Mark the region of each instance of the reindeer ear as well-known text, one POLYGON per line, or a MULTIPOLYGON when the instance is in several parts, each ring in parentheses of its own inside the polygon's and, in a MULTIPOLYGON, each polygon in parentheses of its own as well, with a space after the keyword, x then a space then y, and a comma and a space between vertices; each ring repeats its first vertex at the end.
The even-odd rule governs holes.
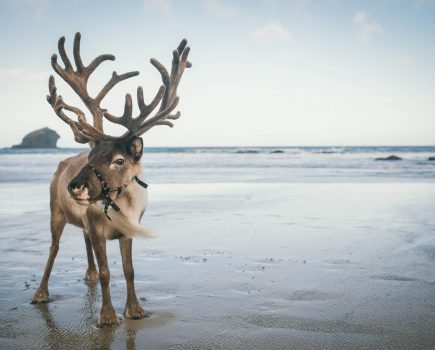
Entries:
POLYGON ((143 152, 143 142, 142 138, 137 136, 133 136, 128 140, 127 145, 127 154, 131 155, 133 158, 135 162, 137 162, 141 159, 143 152))

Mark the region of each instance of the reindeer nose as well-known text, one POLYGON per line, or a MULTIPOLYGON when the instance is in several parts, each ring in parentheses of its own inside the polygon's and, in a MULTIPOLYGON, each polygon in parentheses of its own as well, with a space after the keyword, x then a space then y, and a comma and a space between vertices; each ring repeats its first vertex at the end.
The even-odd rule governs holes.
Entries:
POLYGON ((85 200, 89 200, 88 185, 87 183, 81 184, 79 186, 79 184, 75 182, 71 182, 67 187, 70 194, 73 199, 79 201, 85 200))
POLYGON ((86 183, 83 184, 79 186, 78 183, 74 182, 71 182, 67 187, 67 188, 70 193, 77 194, 77 193, 82 191, 86 188, 88 188, 88 184, 86 183))
POLYGON ((76 188, 78 187, 77 184, 78 183, 72 182, 69 184, 68 184, 67 188, 69 192, 71 192, 76 188))

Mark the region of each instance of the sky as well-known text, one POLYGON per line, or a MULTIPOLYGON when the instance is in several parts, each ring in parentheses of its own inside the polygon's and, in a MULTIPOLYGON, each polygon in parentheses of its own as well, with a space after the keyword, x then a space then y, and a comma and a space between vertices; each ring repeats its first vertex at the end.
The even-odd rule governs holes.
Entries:
MULTIPOLYGON (((3 125, 0 129, 0 148, 19 143, 26 133, 47 126, 57 131, 61 137, 57 145, 64 147, 76 147, 70 128, 57 117, 46 100, 49 74, 54 74, 50 64, 50 56, 57 51, 57 41, 62 36, 67 37, 65 46, 70 56, 75 32, 81 31, 81 52, 85 65, 101 53, 116 55, 116 60, 103 63, 94 73, 89 82, 90 93, 96 95, 115 70, 119 73, 138 70, 139 76, 120 83, 103 100, 102 106, 117 115, 122 114, 125 93, 130 92, 134 97, 137 85, 143 86, 146 100, 151 100, 161 84, 160 75, 148 61, 152 56, 170 68, 172 53, 182 38, 187 38, 191 49, 189 59, 194 66, 185 72, 179 87, 181 117, 172 129, 165 126, 157 126, 144 135, 145 146, 280 146, 339 145, 435 145, 435 0, 183 0, 92 1, 79 0, 0 0, 0 111, 3 125)), ((56 76, 58 91, 69 104, 85 109, 69 86, 56 76)), ((120 136, 124 130, 105 121, 105 132, 120 136)))

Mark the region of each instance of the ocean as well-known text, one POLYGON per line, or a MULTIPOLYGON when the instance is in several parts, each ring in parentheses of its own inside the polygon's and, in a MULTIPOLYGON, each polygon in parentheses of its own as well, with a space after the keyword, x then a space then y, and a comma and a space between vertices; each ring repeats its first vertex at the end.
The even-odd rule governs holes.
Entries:
MULTIPOLYGON (((328 147, 171 147, 145 148, 142 162, 147 183, 236 183, 240 182, 257 183, 298 183, 383 182, 435 182, 435 161, 429 161, 427 158, 435 156, 435 146, 426 146, 358 147, 328 147), (392 155, 398 156, 403 159, 399 161, 376 161, 375 158, 386 157, 392 155)), ((50 181, 60 160, 87 150, 83 148, 33 149, 8 149, 0 149, 0 183, 19 182, 45 183, 50 181)))

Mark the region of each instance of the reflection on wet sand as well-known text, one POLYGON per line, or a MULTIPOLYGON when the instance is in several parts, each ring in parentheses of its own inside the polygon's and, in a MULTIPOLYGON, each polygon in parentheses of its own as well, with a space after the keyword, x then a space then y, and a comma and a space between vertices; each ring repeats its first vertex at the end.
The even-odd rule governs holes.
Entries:
POLYGON ((86 298, 84 298, 83 314, 84 314, 86 319, 92 319, 96 317, 96 312, 97 292, 96 294, 97 288, 97 282, 91 282, 87 281, 86 283, 88 287, 87 289, 87 293, 86 298))
POLYGON ((103 350, 112 348, 112 344, 116 340, 116 348, 122 348, 127 350, 131 350, 141 348, 136 346, 136 338, 139 331, 161 326, 170 321, 174 316, 172 312, 156 310, 150 313, 150 317, 139 320, 124 319, 120 314, 120 326, 99 328, 97 324, 99 305, 99 290, 97 284, 87 282, 87 293, 80 302, 83 305, 80 311, 70 311, 76 313, 74 323, 64 323, 65 318, 64 314, 57 315, 57 309, 63 307, 62 303, 67 304, 71 303, 66 299, 54 297, 49 303, 35 304, 32 305, 37 311, 44 324, 37 328, 39 337, 44 340, 44 347, 51 348, 58 348, 60 343, 67 348, 72 349, 76 348, 85 349, 99 349, 103 350))
MULTIPOLYGON (((52 302, 48 303, 36 304, 34 306, 41 316, 45 324, 42 336, 44 339, 48 348, 58 348, 61 343, 65 348, 98 349, 109 349, 115 337, 116 327, 108 327, 101 329, 92 329, 89 324, 89 320, 94 319, 97 311, 97 289, 95 283, 88 283, 87 295, 84 298, 82 311, 79 315, 80 319, 78 322, 80 327, 73 327, 69 324, 65 326, 60 324, 60 322, 56 322, 56 318, 51 310, 57 306, 52 302)), ((132 336, 127 337, 126 345, 126 349, 136 349, 134 335, 136 334, 132 332, 132 336)), ((62 304, 62 301, 57 302, 62 304)))

